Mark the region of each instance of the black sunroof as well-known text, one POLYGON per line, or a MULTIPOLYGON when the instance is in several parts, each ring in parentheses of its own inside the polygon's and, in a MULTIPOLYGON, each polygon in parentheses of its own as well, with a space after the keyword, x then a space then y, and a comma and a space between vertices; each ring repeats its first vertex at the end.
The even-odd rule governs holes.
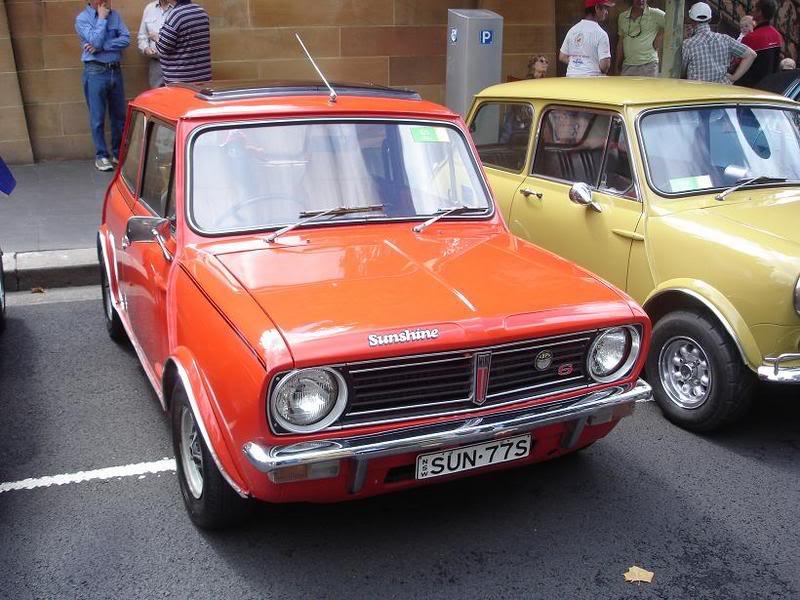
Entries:
MULTIPOLYGON (((294 81, 260 81, 256 82, 210 82, 199 84, 172 84, 194 90, 199 98, 208 101, 222 101, 266 97, 298 95, 329 95, 329 89, 321 82, 294 81)), ((368 83, 359 84, 338 82, 334 82, 330 84, 338 96, 364 96, 394 98, 410 100, 421 100, 420 94, 413 90, 389 87, 368 83)))

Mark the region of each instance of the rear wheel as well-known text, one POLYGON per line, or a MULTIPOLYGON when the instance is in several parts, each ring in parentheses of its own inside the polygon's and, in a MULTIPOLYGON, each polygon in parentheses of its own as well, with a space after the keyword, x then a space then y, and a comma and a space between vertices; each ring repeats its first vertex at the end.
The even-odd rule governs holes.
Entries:
POLYGON ((647 362, 647 377, 653 389, 653 394, 663 413, 672 422, 684 428, 699 432, 708 432, 732 423, 743 416, 751 404, 756 384, 755 376, 743 363, 738 351, 721 325, 701 312, 688 310, 671 313, 659 320, 653 328, 652 345, 647 362))
POLYGON ((183 500, 190 517, 194 524, 204 529, 221 529, 237 523, 247 516, 250 505, 248 501, 237 494, 223 477, 206 445, 185 392, 180 384, 175 385, 171 406, 172 411, 171 420, 172 424, 173 446, 176 459, 178 479, 183 500))

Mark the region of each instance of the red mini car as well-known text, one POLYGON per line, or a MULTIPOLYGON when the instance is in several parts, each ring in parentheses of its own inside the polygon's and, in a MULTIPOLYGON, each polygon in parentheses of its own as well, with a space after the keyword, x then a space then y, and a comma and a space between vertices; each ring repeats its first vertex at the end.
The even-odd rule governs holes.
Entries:
POLYGON ((171 422, 180 488, 192 520, 201 527, 220 527, 240 516, 246 497, 271 502, 331 502, 357 498, 492 470, 547 460, 583 448, 610 432, 651 390, 639 377, 651 328, 646 314, 628 296, 573 264, 511 235, 495 206, 470 137, 458 115, 411 92, 373 86, 335 85, 336 99, 318 85, 291 84, 249 87, 177 86, 145 92, 130 104, 121 164, 106 195, 98 241, 107 329, 114 340, 129 338, 171 422))

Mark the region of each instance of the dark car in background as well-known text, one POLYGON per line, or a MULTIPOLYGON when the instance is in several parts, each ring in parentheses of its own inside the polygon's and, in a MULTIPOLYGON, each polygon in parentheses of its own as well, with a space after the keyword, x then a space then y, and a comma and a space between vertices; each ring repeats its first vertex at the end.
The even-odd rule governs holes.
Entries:
POLYGON ((777 93, 796 101, 800 101, 800 69, 791 69, 793 70, 779 71, 769 75, 760 81, 756 87, 761 90, 777 93))

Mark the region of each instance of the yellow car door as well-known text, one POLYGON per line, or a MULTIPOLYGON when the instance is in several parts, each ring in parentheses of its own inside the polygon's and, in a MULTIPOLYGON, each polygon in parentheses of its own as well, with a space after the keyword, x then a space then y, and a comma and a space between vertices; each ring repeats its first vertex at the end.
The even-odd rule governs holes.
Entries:
POLYGON ((619 114, 589 109, 557 107, 544 111, 530 174, 516 191, 511 204, 509 223, 512 232, 581 265, 621 288, 626 290, 628 265, 632 243, 641 243, 642 236, 635 231, 642 214, 642 204, 638 196, 624 123, 619 114))
POLYGON ((469 123, 474 142, 491 184, 493 194, 499 209, 507 222, 511 211, 511 202, 516 191, 525 178, 528 167, 528 158, 534 112, 530 103, 488 100, 473 108, 469 123))

